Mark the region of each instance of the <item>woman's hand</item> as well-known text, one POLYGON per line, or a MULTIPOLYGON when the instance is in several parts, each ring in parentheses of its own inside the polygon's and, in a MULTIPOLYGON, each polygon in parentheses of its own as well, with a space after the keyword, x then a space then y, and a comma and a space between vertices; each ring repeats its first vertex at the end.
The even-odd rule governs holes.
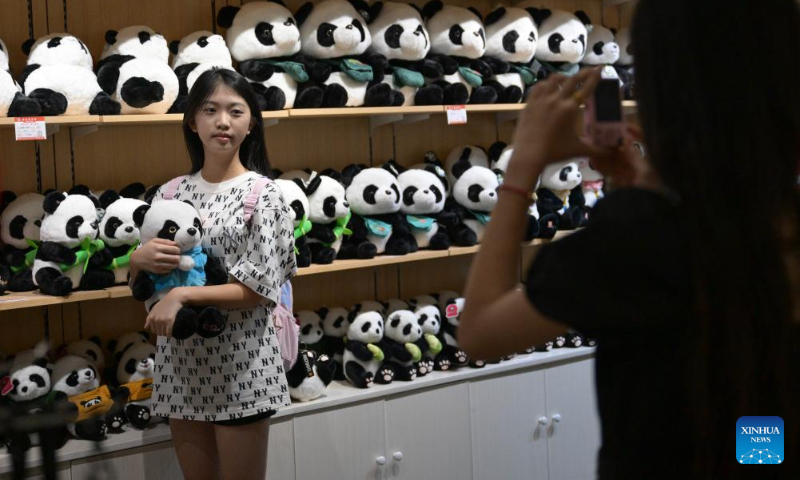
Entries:
POLYGON ((505 178, 513 180, 518 187, 528 189, 533 188, 541 171, 547 164, 575 157, 586 156, 600 157, 609 154, 606 149, 587 144, 579 138, 578 129, 584 115, 580 105, 592 95, 600 79, 600 69, 584 69, 572 78, 557 74, 538 84, 532 89, 525 108, 519 118, 514 138, 514 150, 505 178))
POLYGON ((181 296, 181 289, 178 287, 172 289, 165 297, 153 306, 148 315, 145 322, 144 328, 158 335, 165 336, 171 336, 172 331, 176 316, 178 312, 185 304, 181 296))
POLYGON ((628 125, 625 143, 620 149, 614 151, 609 155, 590 158, 590 167, 602 173, 610 188, 634 187, 655 190, 662 190, 663 186, 658 176, 652 168, 649 162, 634 144, 634 142, 642 143, 642 136, 641 129, 636 125, 628 125))
POLYGON ((131 256, 131 265, 138 271, 143 270, 151 273, 160 274, 166 274, 177 268, 180 260, 180 250, 174 241, 159 238, 155 238, 134 251, 131 256))

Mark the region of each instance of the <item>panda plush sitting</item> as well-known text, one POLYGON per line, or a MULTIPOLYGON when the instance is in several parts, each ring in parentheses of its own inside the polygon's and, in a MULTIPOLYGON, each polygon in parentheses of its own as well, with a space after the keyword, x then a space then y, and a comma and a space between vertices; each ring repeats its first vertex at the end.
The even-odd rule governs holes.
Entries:
MULTIPOLYGON (((456 181, 456 177, 453 173, 453 168, 456 163, 460 161, 465 161, 472 166, 490 167, 489 160, 486 150, 482 147, 475 145, 462 145, 451 150, 445 161, 445 170, 447 175, 447 179, 451 188, 456 181)), ((448 188, 448 194, 451 192, 448 188)), ((430 155, 435 156, 432 152, 430 155)))
POLYGON ((492 211, 497 202, 497 189, 499 188, 502 172, 479 166, 472 166, 468 160, 462 157, 453 167, 452 172, 456 179, 452 189, 452 196, 446 201, 446 209, 456 215, 458 220, 457 224, 449 229, 450 236, 454 244, 460 246, 472 246, 481 241, 492 211))
POLYGON ((430 40, 422 18, 422 13, 416 5, 393 2, 385 2, 377 1, 370 6, 369 27, 372 39, 370 50, 385 57, 388 61, 384 68, 376 70, 373 82, 382 82, 392 86, 392 105, 397 106, 428 105, 441 105, 443 101, 443 91, 439 86, 425 85, 425 78, 436 80, 442 76, 443 68, 441 64, 426 57, 430 50, 430 40))
POLYGON ((625 100, 633 100, 635 97, 635 75, 633 49, 631 42, 631 33, 630 28, 626 28, 620 29, 616 36, 619 47, 619 58, 615 64, 614 67, 621 81, 625 100))
POLYGON ((499 6, 487 16, 484 23, 486 30, 486 54, 484 59, 492 68, 495 75, 484 84, 496 90, 498 103, 520 103, 526 91, 536 80, 536 75, 528 66, 532 60, 537 49, 538 31, 531 12, 520 8, 499 6))
POLYGON ((105 211, 98 228, 99 232, 99 237, 104 243, 106 248, 96 255, 97 263, 114 273, 114 284, 125 284, 129 282, 130 262, 130 256, 140 243, 140 232, 133 219, 133 215, 137 208, 147 204, 143 201, 129 198, 122 198, 114 190, 108 190, 102 194, 99 201, 101 206, 105 211))
POLYGON ((117 338, 109 341, 107 347, 108 351, 112 354, 114 364, 118 364, 121 354, 132 345, 140 343, 149 343, 150 335, 148 331, 142 331, 138 332, 128 332, 123 334, 117 338))
POLYGON ((431 41, 430 59, 442 64, 443 76, 432 83, 439 86, 443 91, 443 101, 445 105, 464 104, 489 104, 497 102, 497 95, 495 90, 483 84, 493 75, 492 67, 480 58, 485 55, 486 43, 485 33, 480 14, 473 8, 466 8, 442 4, 440 0, 432 0, 423 7, 423 14, 431 41))
POLYGON ((179 90, 179 82, 175 73, 168 65, 169 49, 165 38, 148 27, 137 25, 123 28, 118 31, 109 29, 105 35, 106 44, 97 67, 97 78, 102 89, 120 103, 122 114, 163 114, 168 112, 177 98, 179 90))
MULTIPOLYGON (((148 343, 135 343, 123 351, 117 363, 115 376, 119 386, 118 390, 119 396, 125 398, 124 417, 134 428, 143 429, 149 425, 151 418, 150 404, 153 387, 153 379, 156 348, 148 343)), ((116 429, 122 426, 109 424, 109 428, 116 429)))
POLYGON ((309 201, 304 191, 302 182, 298 179, 297 183, 287 180, 278 179, 274 181, 280 189, 286 204, 289 206, 292 212, 292 219, 294 227, 295 249, 295 254, 297 266, 301 268, 310 266, 312 258, 311 250, 307 242, 306 236, 312 228, 312 225, 308 218, 309 206, 309 201))
POLYGON ((101 89, 98 80, 92 70, 92 57, 86 45, 78 38, 66 33, 53 33, 35 40, 31 38, 22 45, 23 51, 28 57, 26 66, 20 78, 20 83, 25 94, 40 105, 41 114, 50 116, 57 115, 110 115, 120 113, 120 105, 101 89))
POLYGON ((10 291, 31 291, 36 289, 36 285, 33 280, 32 269, 40 244, 40 227, 44 214, 43 203, 45 197, 37 193, 27 193, 15 198, 11 196, 10 192, 5 192, 3 196, 5 201, 10 199, 10 203, 0 212, 0 239, 4 245, 2 263, 8 266, 8 276, 6 288, 10 291))
POLYGON ((19 85, 14 79, 11 72, 8 59, 8 52, 6 44, 0 38, 0 117, 10 116, 11 117, 34 116, 41 114, 41 109, 38 103, 23 94, 19 85))
POLYGON ((400 214, 401 196, 396 176, 391 172, 391 168, 368 168, 363 165, 350 165, 343 170, 341 179, 346 189, 346 197, 353 214, 349 226, 353 233, 342 245, 338 255, 339 259, 349 259, 356 258, 365 259, 372 258, 377 254, 385 253, 389 255, 405 255, 413 250, 414 241, 404 217, 400 214))
POLYGON ((286 374, 290 397, 294 400, 304 402, 319 398, 333 379, 336 365, 332 358, 324 354, 318 354, 311 349, 302 348, 298 349, 298 357, 294 365, 286 374))
POLYGON ((172 67, 179 81, 178 96, 169 111, 171 113, 184 113, 189 92, 197 79, 202 73, 213 68, 219 68, 233 70, 231 55, 222 36, 214 34, 208 31, 197 31, 186 36, 179 41, 170 41, 169 48, 173 55, 172 67))
POLYGON ((418 317, 411 310, 397 310, 386 318, 384 329, 384 339, 377 344, 386 356, 384 366, 394 371, 394 380, 407 381, 414 380, 417 376, 417 369, 416 364, 422 359, 422 353, 428 350, 429 346, 427 341, 424 337, 418 317))
MULTIPOLYGON (((376 53, 365 54, 372 43, 370 32, 365 24, 369 8, 362 0, 325 0, 315 5, 307 1, 294 15, 300 27, 301 41, 301 52, 312 60, 304 60, 311 80, 299 88, 298 96, 306 89, 315 86, 323 89, 322 107, 389 106, 393 104, 392 87, 383 83, 374 83, 374 65, 384 69, 386 58, 376 53)), ((296 104, 296 108, 307 108, 311 105, 296 104)))
POLYGON ((460 348, 457 338, 458 332, 460 314, 463 309, 464 303, 463 297, 440 295, 440 311, 444 319, 441 326, 439 334, 439 339, 442 345, 442 350, 434 359, 434 370, 444 371, 458 367, 465 366, 469 363, 469 359, 465 352, 460 348))
MULTIPOLYGON (((189 201, 163 200, 149 205, 144 205, 137 208, 133 216, 135 224, 140 230, 143 244, 155 238, 162 238, 175 241, 181 253, 179 266, 170 273, 161 275, 143 271, 138 274, 131 287, 133 297, 137 300, 145 302, 147 311, 165 296, 171 288, 183 286, 202 286, 208 284, 214 285, 227 283, 227 272, 211 257, 207 256, 200 246, 203 234, 199 213, 189 201)), ((196 333, 205 338, 216 337, 226 328, 226 319, 223 313, 215 306, 197 307, 183 306, 176 315, 172 335, 176 339, 183 340, 196 333)))
POLYGON ((442 326, 440 311, 436 304, 418 306, 413 310, 418 319, 418 323, 422 330, 423 337, 428 347, 422 350, 422 359, 416 364, 417 371, 419 376, 424 376, 434 370, 436 356, 442 351, 442 344, 438 337, 440 331, 442 326))
POLYGON ((603 67, 601 74, 603 79, 614 79, 619 80, 619 76, 613 66, 618 61, 620 53, 619 45, 615 41, 615 31, 600 25, 593 25, 588 34, 587 45, 587 51, 581 63, 582 67, 603 67))
POLYGON ((537 2, 523 2, 519 7, 529 9, 538 28, 539 40, 531 69, 536 75, 538 80, 542 80, 554 73, 572 76, 579 72, 579 64, 586 52, 588 32, 586 23, 590 23, 584 12, 579 11, 575 14, 565 11, 533 8, 537 2))
POLYGON ((45 197, 43 204, 45 216, 41 223, 40 236, 41 244, 36 254, 32 270, 34 283, 38 286, 41 292, 48 295, 63 296, 78 288, 86 290, 103 289, 113 284, 113 274, 93 264, 91 260, 94 255, 105 248, 103 241, 97 238, 98 232, 97 227, 100 220, 98 213, 99 204, 91 197, 78 194, 65 194, 61 192, 52 192, 45 197))
POLYGON ((537 196, 536 202, 539 213, 543 215, 554 214, 560 218, 558 228, 562 230, 571 230, 585 225, 586 215, 584 205, 580 203, 576 204, 572 202, 576 197, 572 196, 574 188, 580 190, 582 177, 577 160, 567 160, 561 162, 553 163, 546 166, 542 172, 540 185, 536 192, 537 196))
POLYGON ((345 380, 344 371, 342 365, 344 349, 344 338, 349 327, 348 319, 350 318, 350 313, 347 309, 340 307, 334 307, 330 308, 324 307, 316 311, 321 319, 323 334, 314 349, 320 354, 325 354, 333 360, 337 367, 333 377, 338 380, 345 380))
POLYGON ((368 388, 375 382, 383 384, 390 384, 393 380, 395 373, 390 367, 384 365, 385 355, 380 346, 384 338, 384 318, 378 311, 362 311, 353 315, 348 324, 343 361, 345 378, 353 385, 358 388, 368 388))
POLYGON ((231 55, 238 63, 238 71, 250 81, 257 93, 263 110, 277 110, 298 107, 315 108, 322 105, 323 97, 323 89, 318 86, 307 87, 298 95, 298 84, 303 84, 309 80, 309 72, 305 69, 309 61, 298 56, 300 49, 300 31, 296 19, 280 0, 250 2, 240 7, 226 6, 221 9, 217 18, 217 25, 227 29, 226 36, 231 55))
POLYGON ((98 373, 104 371, 105 365, 105 356, 103 352, 101 339, 97 336, 93 336, 87 339, 82 339, 71 342, 65 346, 65 355, 75 355, 86 359, 92 363, 98 373))

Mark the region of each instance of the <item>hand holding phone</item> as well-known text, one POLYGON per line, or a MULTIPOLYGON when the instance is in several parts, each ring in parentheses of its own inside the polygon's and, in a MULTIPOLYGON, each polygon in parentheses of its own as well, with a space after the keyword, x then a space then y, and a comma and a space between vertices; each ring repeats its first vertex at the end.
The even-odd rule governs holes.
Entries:
POLYGON ((585 117, 586 135, 593 145, 601 147, 610 147, 614 148, 623 145, 626 131, 622 106, 622 99, 618 79, 601 79, 598 84, 593 95, 587 100, 585 117))

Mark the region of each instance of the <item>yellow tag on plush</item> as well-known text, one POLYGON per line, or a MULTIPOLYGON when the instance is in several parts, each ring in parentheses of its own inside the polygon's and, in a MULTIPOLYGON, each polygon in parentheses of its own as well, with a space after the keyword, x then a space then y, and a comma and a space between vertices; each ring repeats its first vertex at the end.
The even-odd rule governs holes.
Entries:
POLYGON ((144 379, 142 380, 127 383, 121 386, 126 388, 130 391, 128 401, 134 402, 135 401, 143 401, 151 398, 153 389, 153 384, 152 379, 144 379))

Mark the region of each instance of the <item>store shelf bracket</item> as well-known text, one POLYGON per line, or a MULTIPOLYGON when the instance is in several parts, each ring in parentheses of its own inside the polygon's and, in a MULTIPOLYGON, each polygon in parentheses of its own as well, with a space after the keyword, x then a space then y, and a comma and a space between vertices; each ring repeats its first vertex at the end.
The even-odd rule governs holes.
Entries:
POLYGON ((73 141, 78 138, 94 133, 98 131, 99 125, 97 124, 90 124, 88 125, 84 125, 74 126, 70 127, 70 136, 73 141))

